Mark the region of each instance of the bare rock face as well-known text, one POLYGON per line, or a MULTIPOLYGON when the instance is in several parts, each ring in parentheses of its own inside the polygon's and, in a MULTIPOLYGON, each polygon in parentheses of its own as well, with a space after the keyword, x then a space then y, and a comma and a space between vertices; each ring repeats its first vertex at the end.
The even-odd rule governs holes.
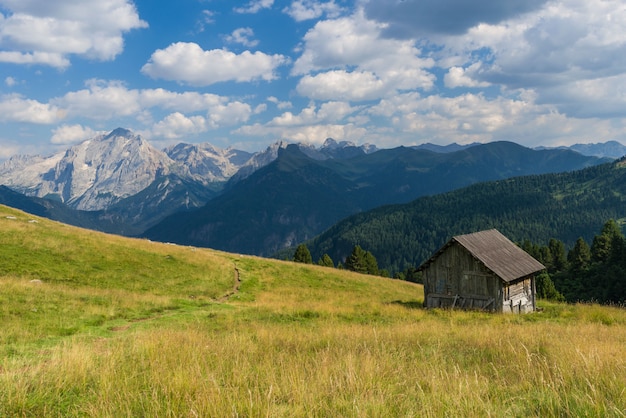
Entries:
POLYGON ((94 210, 106 208, 124 198, 134 195, 149 186, 158 176, 167 174, 174 168, 172 162, 165 153, 156 149, 139 136, 133 134, 129 131, 118 129, 107 135, 94 138, 68 150, 62 161, 57 165, 53 176, 56 194, 71 207, 84 210, 94 210))
POLYGON ((39 190, 42 188, 43 174, 50 172, 63 157, 65 152, 62 152, 48 157, 20 155, 12 157, 0 165, 0 184, 4 185, 28 195, 35 196, 39 196, 39 190))
MULTIPOLYGON (((126 198, 133 196, 146 189, 157 180, 172 174, 183 180, 189 180, 207 187, 224 183, 230 179, 237 181, 246 177, 275 160, 280 150, 290 145, 285 141, 278 141, 262 151, 254 154, 232 148, 220 149, 208 143, 196 144, 181 143, 161 151, 155 148, 140 136, 121 127, 109 133, 96 136, 59 153, 47 157, 35 156, 15 156, 0 165, 0 184, 26 195, 61 201, 73 209, 92 211, 106 209, 126 198)), ((376 148, 358 147, 349 142, 339 142, 329 139, 319 150, 311 145, 297 144, 302 152, 314 159, 344 158, 358 154, 371 152, 376 148)))
POLYGON ((265 150, 256 153, 236 172, 231 181, 239 181, 246 178, 257 170, 273 162, 278 156, 279 150, 287 147, 288 143, 284 141, 278 141, 269 146, 265 150))
MULTIPOLYGON (((344 141, 338 142, 331 138, 327 138, 323 145, 318 148, 310 144, 298 143, 296 144, 300 151, 312 159, 321 160, 336 158, 346 158, 363 154, 368 154, 377 151, 377 148, 373 145, 368 144, 357 146, 353 143, 348 141, 344 141)), ((253 154, 240 168, 232 177, 232 182, 240 181, 247 177, 259 169, 271 163, 277 159, 280 150, 287 148, 291 144, 287 141, 279 140, 266 148, 265 150, 253 154)))
POLYGON ((105 209, 128 197, 133 196, 144 190, 158 179, 173 174, 180 178, 190 180, 208 186, 212 183, 223 183, 231 177, 252 157, 251 153, 230 148, 220 149, 208 143, 198 144, 178 144, 162 151, 155 148, 146 140, 126 129, 119 128, 109 133, 96 136, 66 150, 48 157, 34 156, 15 156, 0 165, 0 183, 26 195, 58 200, 75 209, 91 211, 105 209))
POLYGON ((167 174, 173 169, 173 161, 163 152, 156 149, 139 136, 121 128, 104 135, 100 135, 72 147, 65 152, 48 158, 36 157, 14 157, 0 167, 0 182, 22 193, 33 196, 58 199, 73 208, 83 210, 97 210, 106 208, 124 198, 136 194, 152 183, 158 175, 167 174))
POLYGON ((190 144, 180 143, 165 150, 168 156, 186 169, 188 175, 192 178, 205 184, 215 182, 223 182, 227 180, 235 174, 243 164, 249 160, 252 154, 246 152, 230 148, 225 149, 220 149, 208 143, 196 144, 190 144))

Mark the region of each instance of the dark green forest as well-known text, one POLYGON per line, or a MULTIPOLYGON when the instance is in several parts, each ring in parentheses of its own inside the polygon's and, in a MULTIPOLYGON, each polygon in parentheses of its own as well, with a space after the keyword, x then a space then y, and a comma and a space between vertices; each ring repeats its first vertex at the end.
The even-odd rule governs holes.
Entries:
POLYGON ((587 301, 603 303, 622 304, 626 303, 626 240, 618 223, 612 219, 607 221, 599 232, 590 243, 579 236, 572 248, 566 252, 564 243, 552 238, 547 245, 536 245, 527 240, 522 243, 522 248, 546 266, 547 270, 546 274, 538 280, 537 291, 540 297, 559 300, 566 300, 570 302, 587 301))
MULTIPOLYGON (((342 263, 357 244, 375 255, 379 266, 394 275, 417 267, 453 236, 492 228, 496 228, 514 242, 531 242, 546 247, 552 238, 561 241, 566 252, 574 248, 579 238, 590 244, 608 219, 614 219, 618 226, 626 216, 626 161, 622 159, 615 162, 572 172, 519 177, 506 180, 481 183, 451 192, 420 198, 408 204, 387 206, 349 217, 307 243, 314 260, 325 254, 342 263)), ((561 288, 566 285, 565 275, 554 277, 554 282, 561 288)), ((596 277, 600 272, 590 266, 596 277)), ((563 294, 569 298, 569 293, 563 289, 563 294)))
MULTIPOLYGON (((544 299, 573 302, 593 302, 605 304, 616 304, 623 306, 626 302, 626 239, 619 224, 612 219, 605 223, 599 234, 595 235, 590 246, 581 236, 577 240, 573 247, 567 252, 564 242, 553 238, 545 245, 533 244, 529 239, 517 244, 546 267, 537 277, 536 288, 538 297, 544 299)), ((373 254, 356 245, 345 261, 345 265, 340 263, 336 266, 361 273, 388 277, 388 271, 378 269, 377 260, 373 254)), ((301 244, 297 247, 292 261, 313 264, 310 252, 305 244, 301 244)), ((421 283, 421 275, 413 266, 404 271, 397 273, 394 278, 421 283)), ((328 267, 334 267, 334 263, 326 252, 319 260, 317 264, 328 267)))

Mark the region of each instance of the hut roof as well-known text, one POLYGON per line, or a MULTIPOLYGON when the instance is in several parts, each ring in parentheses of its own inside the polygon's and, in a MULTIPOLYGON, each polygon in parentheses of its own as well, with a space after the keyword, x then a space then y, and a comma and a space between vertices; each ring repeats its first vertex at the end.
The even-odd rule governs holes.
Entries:
POLYGON ((455 242, 461 245, 488 268, 506 282, 511 282, 528 276, 544 269, 546 267, 495 229, 492 229, 469 234, 455 236, 428 260, 421 265, 418 270, 422 270, 438 257, 444 250, 455 242))

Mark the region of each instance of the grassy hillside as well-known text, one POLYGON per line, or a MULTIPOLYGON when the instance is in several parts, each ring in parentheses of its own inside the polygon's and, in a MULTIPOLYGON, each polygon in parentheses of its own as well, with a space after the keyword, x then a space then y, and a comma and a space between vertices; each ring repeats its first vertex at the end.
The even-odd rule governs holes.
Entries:
POLYGON ((115 237, 69 227, 0 206, 0 416, 421 416, 626 416, 626 310, 594 305, 542 304, 543 312, 524 316, 510 316, 421 309, 422 289, 418 285, 318 267, 115 237))

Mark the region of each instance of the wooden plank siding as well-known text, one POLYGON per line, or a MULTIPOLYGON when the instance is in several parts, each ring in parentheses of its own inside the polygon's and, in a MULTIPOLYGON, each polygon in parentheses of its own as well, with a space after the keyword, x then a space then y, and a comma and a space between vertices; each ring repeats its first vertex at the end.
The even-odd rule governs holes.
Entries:
POLYGON ((471 255, 467 250, 457 243, 453 243, 431 263, 428 269, 423 271, 424 290, 426 295, 425 306, 429 308, 441 307, 446 308, 454 307, 463 308, 497 310, 497 305, 501 305, 503 297, 499 278, 471 255))
POLYGON ((511 284, 504 287, 503 291, 504 295, 502 307, 502 312, 509 313, 527 313, 536 310, 534 297, 535 293, 535 281, 533 276, 530 277, 511 284))

